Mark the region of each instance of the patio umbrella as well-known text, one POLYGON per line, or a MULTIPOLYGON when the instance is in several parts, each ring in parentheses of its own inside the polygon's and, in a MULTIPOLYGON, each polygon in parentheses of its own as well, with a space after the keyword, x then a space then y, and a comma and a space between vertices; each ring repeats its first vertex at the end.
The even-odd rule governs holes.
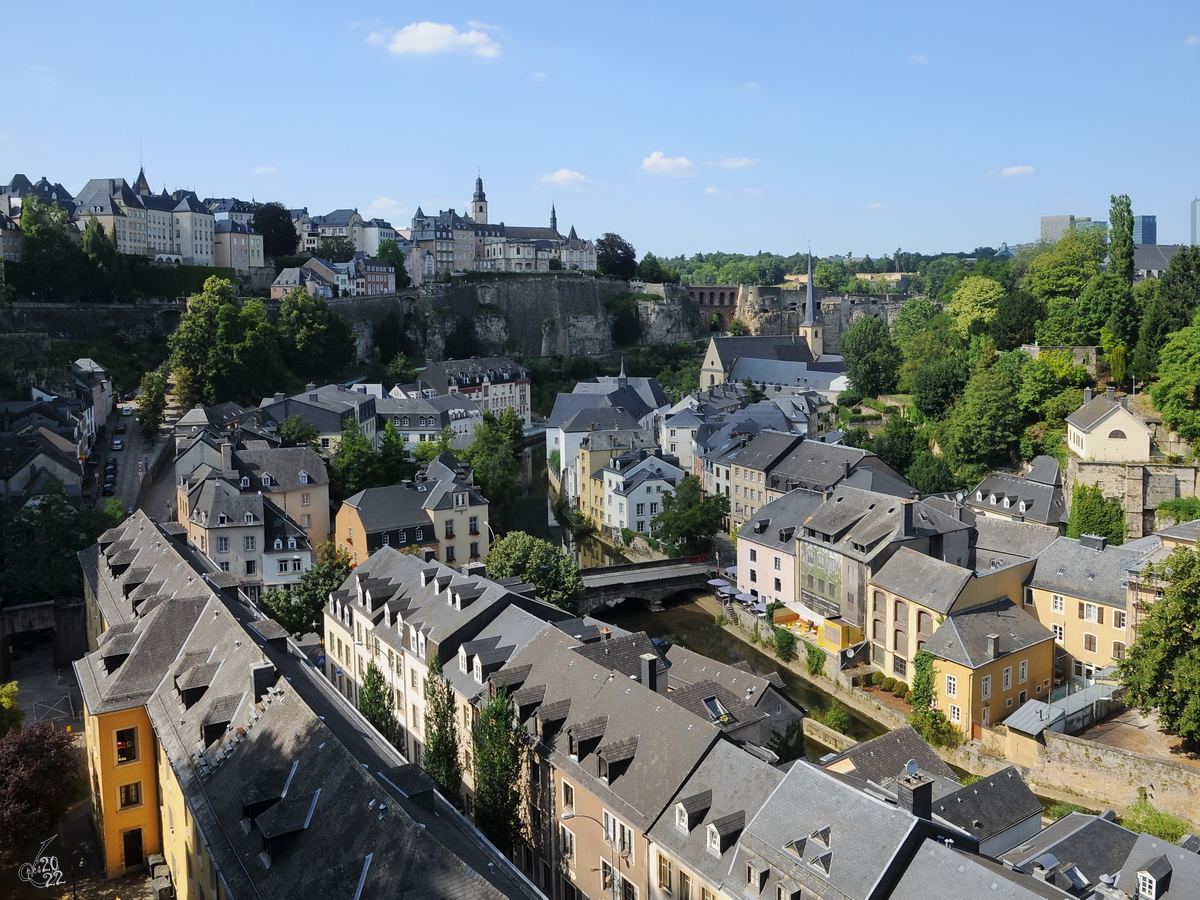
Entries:
POLYGON ((740 593, 735 597, 738 601, 743 603, 750 604, 754 602, 756 598, 751 595, 747 593, 740 593))
POLYGON ((707 584, 716 587, 720 587, 729 586, 730 583, 723 579, 716 578, 708 580, 707 584))
POLYGON ((734 566, 730 566, 723 570, 728 576, 736 577, 737 573, 737 567, 735 564, 734 566))
POLYGON ((729 585, 717 588, 718 593, 728 595, 736 593, 736 587, 729 585))
POLYGON ((759 602, 752 605, 752 610, 757 613, 765 613, 766 609, 766 604, 762 602, 759 602))

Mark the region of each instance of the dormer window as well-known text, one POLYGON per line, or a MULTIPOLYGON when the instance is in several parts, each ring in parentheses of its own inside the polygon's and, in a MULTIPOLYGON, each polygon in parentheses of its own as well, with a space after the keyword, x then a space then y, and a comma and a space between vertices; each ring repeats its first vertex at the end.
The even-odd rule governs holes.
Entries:
POLYGON ((251 482, 249 476, 243 476, 240 481, 241 488, 246 489, 250 488, 251 482))
POLYGON ((1003 507, 1007 509, 1011 507, 1011 498, 1005 497, 1003 501, 1003 507))
POLYGON ((244 516, 244 524, 249 525, 254 523, 254 517, 252 513, 248 512, 244 516))
POLYGON ((976 494, 975 498, 977 502, 982 502, 983 498, 983 495, 981 491, 977 491, 976 494))
POLYGON ((307 472, 301 471, 299 474, 299 484, 310 484, 309 476, 307 472))
POLYGON ((261 480, 262 486, 267 487, 272 484, 272 476, 268 473, 264 473, 261 480))
POLYGON ((422 633, 418 633, 418 654, 421 659, 425 659, 426 655, 426 636, 422 633))
POLYGON ((482 666, 481 658, 478 655, 474 657, 473 670, 473 676, 476 682, 481 684, 483 679, 482 666))
POLYGON ((1156 880, 1153 875, 1146 871, 1137 872, 1138 894, 1139 898, 1144 898, 1144 900, 1153 900, 1156 896, 1156 880))
POLYGON ((464 646, 460 646, 458 655, 459 657, 459 664, 460 672, 464 673, 468 673, 468 657, 464 646))
POLYGON ((1018 508, 1020 513, 1023 514, 1027 511, 1027 506, 1026 502, 1022 500, 1019 504, 1018 508))
POLYGON ((218 525, 224 525, 228 524, 228 517, 224 514, 218 514, 218 525))
POLYGON ((677 829, 686 833, 689 829, 687 810, 680 803, 676 808, 675 822, 677 829))
POLYGON ((287 544, 289 550, 295 550, 297 547, 297 543, 296 538, 292 537, 288 539, 287 544))
POLYGON ((455 507, 462 507, 466 505, 466 499, 467 495, 464 493, 457 493, 455 496, 455 507))
POLYGON ((423 527, 417 527, 415 533, 415 539, 418 543, 423 540, 423 527))
POLYGON ((720 836, 715 826, 710 824, 707 829, 707 849, 715 855, 721 856, 721 843, 720 836))
POLYGON ((281 538, 276 538, 274 542, 274 550, 283 550, 283 542, 281 538))

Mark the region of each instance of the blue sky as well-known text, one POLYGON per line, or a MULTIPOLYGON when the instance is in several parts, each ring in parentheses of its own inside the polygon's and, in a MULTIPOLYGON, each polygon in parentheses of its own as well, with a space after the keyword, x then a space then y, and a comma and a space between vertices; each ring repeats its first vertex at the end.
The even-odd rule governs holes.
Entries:
POLYGON ((1157 214, 1160 243, 1187 241, 1189 202, 1200 193, 1200 5, 1194 1, 968 4, 628 2, 511 4, 364 2, 198 4, 74 3, 15 5, 5 11, 6 52, 0 66, 7 112, 0 126, 0 181, 17 171, 60 181, 74 192, 90 177, 136 176, 140 152, 152 185, 307 206, 315 214, 346 206, 405 225, 415 209, 467 208, 477 171, 483 175, 493 221, 542 225, 555 202, 563 231, 573 223, 584 237, 612 230, 660 256, 712 250, 835 253, 938 252, 1035 239, 1040 215, 1072 213, 1106 219, 1111 193, 1129 193, 1136 214, 1157 214))

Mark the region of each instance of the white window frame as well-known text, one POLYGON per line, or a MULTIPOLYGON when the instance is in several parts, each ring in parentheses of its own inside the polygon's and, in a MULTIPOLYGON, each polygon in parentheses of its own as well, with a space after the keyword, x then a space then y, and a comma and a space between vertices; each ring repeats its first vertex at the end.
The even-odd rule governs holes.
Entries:
POLYGON ((1114 629, 1123 631, 1126 629, 1127 619, 1127 614, 1125 610, 1115 609, 1112 612, 1113 625, 1114 629))
POLYGON ((1062 624, 1058 623, 1054 623, 1051 627, 1054 633, 1055 639, 1060 644, 1064 642, 1064 628, 1062 624))
POLYGON ((1006 691, 1010 690, 1012 686, 1012 677, 1013 671, 1011 666, 1004 668, 1002 675, 1003 690, 1006 691))
POLYGON ((1028 680, 1028 660, 1023 660, 1019 663, 1018 680, 1020 684, 1025 684, 1028 680))
POLYGON ((945 676, 946 690, 946 694, 947 698, 956 698, 957 694, 957 677, 953 675, 948 674, 945 676))
POLYGON ((951 704, 949 707, 949 713, 948 715, 950 722, 956 725, 961 724, 961 710, 959 706, 951 704))
POLYGON ((990 699, 991 695, 991 675, 984 675, 981 680, 981 697, 984 701, 990 699))
POLYGON ((1051 594, 1051 612, 1058 614, 1064 614, 1065 608, 1065 601, 1063 596, 1058 594, 1051 594))

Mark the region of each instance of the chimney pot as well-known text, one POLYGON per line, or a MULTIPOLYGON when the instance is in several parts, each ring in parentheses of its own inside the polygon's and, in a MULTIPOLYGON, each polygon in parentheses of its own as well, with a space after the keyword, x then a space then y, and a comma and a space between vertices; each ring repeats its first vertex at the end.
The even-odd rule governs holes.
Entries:
POLYGON ((933 780, 919 774, 910 776, 906 775, 896 780, 897 790, 898 805, 920 819, 931 820, 933 780))
POLYGON ((1085 404, 1089 402, 1093 399, 1093 392, 1092 388, 1088 387, 1084 389, 1084 402, 1085 404))
POLYGON ((1113 401, 1115 394, 1115 387, 1110 385, 1106 389, 1106 400, 1113 401))
POLYGON ((645 687, 655 693, 659 692, 657 664, 659 659, 656 654, 648 652, 640 655, 641 673, 641 681, 645 687))
POLYGON ((998 658, 1000 654, 999 647, 1000 636, 997 634, 989 634, 986 638, 989 658, 994 660, 998 658))

